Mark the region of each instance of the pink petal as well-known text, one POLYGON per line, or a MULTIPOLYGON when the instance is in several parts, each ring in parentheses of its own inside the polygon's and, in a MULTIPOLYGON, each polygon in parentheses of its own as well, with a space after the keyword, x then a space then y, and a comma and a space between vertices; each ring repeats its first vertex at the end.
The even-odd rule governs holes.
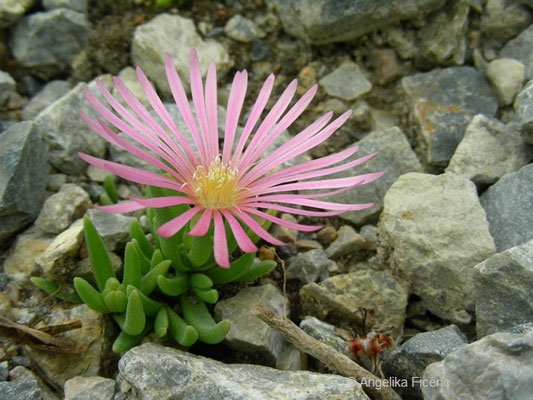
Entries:
POLYGON ((217 113, 217 92, 216 69, 214 62, 210 62, 208 69, 206 80, 205 97, 208 131, 209 147, 211 156, 214 157, 219 154, 218 136, 217 113))
POLYGON ((237 220, 227 211, 222 210, 221 212, 226 219, 232 231, 236 241, 238 245, 244 252, 248 253, 257 251, 259 249, 255 245, 251 240, 237 220))
POLYGON ((247 203, 246 206, 257 208, 271 209, 277 211, 293 214, 306 216, 313 217, 325 217, 336 216, 344 213, 346 211, 312 211, 293 208, 280 205, 276 204, 265 203, 259 202, 247 203))
POLYGON ((203 86, 200 68, 197 53, 193 50, 190 54, 190 78, 191 92, 199 128, 200 128, 200 138, 201 138, 205 156, 202 161, 203 161, 204 166, 208 166, 212 159, 208 129, 207 115, 206 114, 203 86))
POLYGON ((253 214, 282 226, 301 231, 310 232, 316 231, 322 228, 324 226, 312 226, 295 223, 288 221, 283 220, 279 218, 260 211, 252 208, 242 207, 243 211, 253 214))
POLYGON ((157 234, 163 237, 169 237, 175 234, 188 223, 193 216, 199 212, 203 208, 196 206, 186 211, 177 217, 167 222, 161 226, 156 230, 157 234))
POLYGON ((225 230, 224 223, 220 214, 217 210, 213 212, 214 226, 214 252, 215 260, 220 267, 226 268, 230 267, 227 243, 225 230))
POLYGON ((189 231, 188 235, 191 236, 202 236, 206 235, 209 230, 211 222, 212 216, 212 210, 208 209, 205 209, 198 221, 193 228, 189 231))
POLYGON ((184 204, 195 204, 195 200, 185 196, 164 196, 166 197, 144 198, 136 198, 132 197, 131 200, 140 204, 146 207, 157 208, 161 208, 184 204))
POLYGON ((242 71, 235 74, 228 101, 226 115, 226 120, 222 160, 225 164, 229 161, 234 142, 235 134, 245 97, 247 86, 247 71, 242 71))
POLYGON ((94 208, 103 211, 111 213, 126 213, 136 211, 146 207, 134 201, 127 201, 111 205, 101 206, 96 205, 94 208))
POLYGON ((268 242, 275 245, 285 245, 287 244, 277 239, 264 230, 255 220, 245 213, 240 210, 233 210, 233 214, 237 216, 246 225, 258 236, 268 242))

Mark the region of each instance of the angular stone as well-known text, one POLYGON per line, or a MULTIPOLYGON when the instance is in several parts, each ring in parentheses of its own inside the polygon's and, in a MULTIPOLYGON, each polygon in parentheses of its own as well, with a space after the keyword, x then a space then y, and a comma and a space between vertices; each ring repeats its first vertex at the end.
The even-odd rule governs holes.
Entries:
POLYGON ((307 369, 307 354, 300 352, 294 345, 290 345, 281 353, 276 362, 276 369, 286 371, 298 371, 307 369))
POLYGON ((109 213, 95 209, 89 209, 86 214, 93 223, 95 227, 102 239, 107 250, 109 251, 113 251, 124 248, 129 239, 129 228, 131 223, 134 218, 118 214, 109 213))
POLYGON ((357 254, 360 250, 364 248, 365 242, 364 238, 355 231, 352 227, 347 225, 343 225, 343 226, 339 228, 337 237, 335 240, 326 250, 327 255, 333 259, 336 259, 345 256, 349 254, 357 254))
POLYGON ((42 0, 43 7, 47 10, 58 8, 66 8, 86 14, 87 12, 87 0, 42 0))
POLYGON ((255 39, 264 35, 255 23, 251 19, 246 18, 239 14, 236 14, 229 19, 224 27, 224 31, 228 37, 235 40, 239 42, 248 43, 255 39))
POLYGON ((347 357, 351 357, 348 347, 348 343, 345 339, 338 335, 335 330, 335 326, 322 321, 314 317, 309 316, 301 321, 300 328, 310 336, 331 347, 338 352, 347 356, 347 357))
POLYGON ((472 117, 478 113, 490 117, 497 113, 498 101, 484 74, 471 67, 452 67, 444 69, 436 69, 430 72, 416 74, 402 79, 402 85, 407 94, 407 98, 410 103, 410 117, 414 122, 420 139, 420 145, 426 149, 427 162, 432 165, 445 166, 448 162, 462 138, 466 127, 472 117))
POLYGON ((476 184, 489 185, 494 183, 505 174, 516 171, 528 163, 529 153, 523 144, 519 132, 513 129, 513 127, 504 125, 498 121, 481 115, 476 115, 468 125, 463 138, 457 147, 445 171, 459 175, 471 180, 476 184))
POLYGON ((25 120, 34 120, 40 112, 70 91, 70 86, 67 81, 59 80, 55 80, 46 84, 28 103, 24 108, 22 114, 22 118, 25 120))
POLYGON ((498 94, 499 102, 502 106, 507 106, 512 104, 515 98, 522 88, 525 76, 525 68, 523 64, 517 60, 506 58, 502 58, 491 61, 488 65, 485 72, 489 80, 495 88, 498 94))
POLYGON ((358 225, 376 221, 383 207, 383 196, 400 175, 409 172, 421 172, 422 168, 415 154, 412 150, 406 138, 399 128, 395 127, 384 130, 373 131, 356 143, 359 147, 357 154, 363 156, 373 152, 378 152, 375 157, 352 170, 332 175, 331 178, 339 178, 380 171, 385 171, 384 175, 377 180, 331 197, 326 197, 325 200, 340 203, 352 204, 359 203, 374 203, 373 207, 367 209, 342 213, 340 217, 358 225))
POLYGON ((317 316, 320 320, 329 317, 355 323, 360 325, 363 321, 362 308, 367 311, 365 328, 369 331, 394 331, 393 337, 402 334, 405 315, 405 310, 407 303, 407 288, 386 271, 361 270, 356 272, 334 276, 323 281, 318 284, 314 283, 307 284, 300 289, 300 295, 302 302, 303 314, 317 316))
POLYGON ((437 66, 442 66, 463 65, 466 51, 466 35, 468 24, 468 15, 470 7, 470 0, 456 0, 447 2, 447 5, 442 10, 432 15, 418 33, 420 39, 419 48, 415 61, 417 65, 426 69, 437 66))
POLYGON ((360 70, 357 64, 350 62, 343 64, 331 73, 320 79, 319 83, 324 89, 328 95, 334 97, 347 101, 352 101, 371 90, 372 86, 360 70))
POLYGON ((171 348, 166 348, 156 344, 148 343, 134 348, 127 352, 119 362, 120 375, 134 388, 132 399, 154 400, 189 399, 199 399, 222 400, 230 399, 291 400, 309 399, 312 387, 312 397, 323 400, 367 400, 368 398, 355 380, 330 374, 326 375, 303 371, 279 371, 263 366, 247 364, 227 364, 171 348))
POLYGON ((533 164, 528 164, 518 171, 505 175, 496 183, 487 190, 480 198, 481 205, 485 211, 489 226, 490 231, 499 252, 524 243, 533 237, 533 191, 523 189, 533 187, 533 164))
POLYGON ((496 333, 468 345, 462 347, 451 353, 442 361, 428 365, 424 373, 424 379, 434 379, 446 384, 427 386, 422 388, 424 400, 479 399, 529 399, 533 390, 533 328, 530 324, 516 333, 506 332, 496 333))
POLYGON ((0 2, 0 29, 5 29, 17 22, 26 12, 33 4, 35 0, 4 0, 0 2))
POLYGON ((523 6, 518 3, 526 4, 528 0, 518 2, 503 0, 487 0, 482 6, 480 11, 482 15, 479 24, 479 29, 482 35, 481 42, 482 48, 488 50, 489 54, 496 49, 501 49, 504 44, 513 38, 530 25, 532 18, 531 13, 523 6))
POLYGON ((474 274, 476 309, 476 330, 478 338, 508 329, 522 323, 530 322, 533 315, 533 297, 531 293, 533 286, 533 239, 523 244, 509 249, 495 255, 476 266, 474 274))
POLYGON ((315 282, 324 274, 326 273, 328 266, 332 261, 331 261, 324 250, 317 249, 298 254, 290 259, 287 266, 287 279, 296 279, 304 283, 315 282))
POLYGON ((40 377, 35 374, 30 370, 20 365, 18 365, 9 372, 9 377, 10 381, 36 381, 41 393, 40 400, 61 400, 40 377))
POLYGON ((45 277, 51 280, 60 282, 64 281, 66 276, 70 270, 74 267, 74 263, 83 239, 83 220, 79 219, 72 224, 69 228, 57 236, 49 247, 38 257, 35 260, 36 265, 40 267, 45 277))
POLYGON ((415 173, 402 175, 391 187, 384 198, 384 209, 378 226, 380 242, 378 251, 383 263, 410 282, 410 290, 423 300, 427 308, 434 314, 444 319, 457 323, 469 322, 471 318, 467 311, 474 311, 473 281, 472 276, 475 265, 496 253, 494 243, 489 233, 488 224, 479 202, 474 184, 466 179, 452 174, 434 175, 415 173))
POLYGON ((528 80, 533 78, 533 52, 531 52, 531 43, 533 39, 533 25, 531 25, 525 29, 516 37, 508 41, 506 45, 500 50, 500 57, 515 59, 521 62, 525 67, 525 75, 528 80))
POLYGON ((216 320, 230 319, 231 323, 231 328, 225 339, 225 343, 233 349, 254 354, 261 354, 270 365, 275 365, 276 358, 286 349, 287 343, 279 332, 269 326, 251 314, 250 309, 257 305, 266 307, 281 315, 287 315, 287 301, 275 286, 269 284, 261 286, 245 288, 239 291, 237 295, 231 298, 219 301, 215 307, 215 316, 216 320))
POLYGON ((38 215, 44 200, 47 170, 47 153, 46 146, 32 122, 19 122, 0 134, 0 163, 2 170, 0 177, 0 242, 4 241, 33 221, 38 215))
POLYGON ((526 143, 533 144, 533 81, 529 81, 525 86, 516 99, 514 106, 517 122, 526 143))
POLYGON ((375 0, 370 2, 363 0, 344 0, 340 1, 318 0, 268 0, 269 3, 275 6, 285 31, 292 35, 314 44, 323 44, 353 40, 366 33, 380 28, 398 21, 417 18, 442 6, 445 2, 441 0, 375 0))
POLYGON ((114 380, 97 376, 87 377, 78 376, 67 380, 64 387, 65 393, 65 400, 113 400, 115 389, 115 382, 114 380))
MULTIPOLYGON (((401 379, 406 379, 410 384, 413 377, 422 377, 425 369, 429 364, 443 360, 448 354, 469 343, 466 338, 456 325, 451 325, 435 331, 419 333, 405 342, 391 353, 382 364, 382 368, 386 376, 397 377, 401 379)), ((397 391, 406 398, 422 398, 422 391, 419 385, 408 385, 408 388, 397 388, 397 391)))
POLYGON ((4 105, 9 98, 16 89, 16 83, 14 79, 7 73, 3 71, 0 71, 0 105, 4 105))
POLYGON ((89 196, 82 188, 74 184, 64 184, 61 188, 59 192, 46 199, 40 214, 35 223, 36 228, 44 232, 57 234, 62 232, 70 226, 74 220, 81 218, 91 204, 89 196))
POLYGON ((176 15, 161 14, 148 22, 138 26, 135 30, 132 42, 131 55, 133 64, 141 67, 145 73, 165 95, 170 96, 170 92, 165 73, 163 59, 166 53, 170 54, 177 69, 184 86, 188 88, 189 78, 189 57, 190 49, 194 48, 198 53, 202 74, 205 75, 209 62, 214 61, 220 76, 222 76, 233 66, 228 53, 223 45, 213 40, 203 40, 196 30, 193 20, 176 15))
POLYGON ((29 354, 46 377, 57 385, 62 386, 70 379, 79 376, 94 376, 98 374, 104 361, 110 357, 107 353, 109 345, 109 335, 112 330, 106 317, 102 314, 89 309, 86 305, 79 305, 68 309, 55 307, 35 328, 47 326, 71 323, 77 320, 81 321, 82 327, 64 333, 56 337, 71 343, 81 350, 81 354, 65 354, 45 352, 31 348, 28 349, 29 354))
POLYGON ((18 235, 17 239, 10 250, 3 267, 5 272, 13 279, 22 280, 26 279, 33 275, 36 268, 35 261, 49 246, 53 241, 54 237, 40 233, 34 233, 31 232, 18 235))
POLYGON ((58 8, 50 11, 34 13, 23 18, 10 30, 10 47, 13 55, 20 65, 30 70, 34 74, 42 79, 47 80, 54 76, 61 75, 68 71, 75 56, 85 48, 87 37, 90 27, 90 23, 84 14, 64 8, 58 8))
MULTIPOLYGON (((98 157, 104 157, 106 149, 106 141, 94 132, 82 121, 77 112, 78 110, 92 117, 96 114, 89 105, 83 92, 85 85, 101 103, 106 104, 99 92, 94 80, 88 84, 80 83, 38 115, 35 121, 36 128, 49 145, 49 163, 60 171, 67 174, 80 174, 88 165, 76 155, 80 151, 98 157)), ((111 77, 107 75, 99 78, 108 90, 111 85, 111 77)))
MULTIPOLYGON (((36 379, 28 377, 23 378, 14 380, 7 382, 0 382, 0 398, 3 400, 41 400, 41 390, 36 379)), ((19 366, 14 369, 25 367, 19 366)))

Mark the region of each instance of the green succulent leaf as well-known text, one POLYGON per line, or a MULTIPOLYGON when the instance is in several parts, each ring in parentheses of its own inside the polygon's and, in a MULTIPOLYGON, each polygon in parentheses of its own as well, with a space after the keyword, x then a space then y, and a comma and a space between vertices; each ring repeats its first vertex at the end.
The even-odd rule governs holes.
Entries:
POLYGON ((141 271, 142 274, 145 274, 149 272, 151 268, 151 264, 150 259, 145 256, 139 244, 136 239, 132 239, 129 243, 131 243, 135 249, 137 253, 138 258, 141 271))
POLYGON ((158 312, 155 319, 154 324, 154 333, 157 338, 163 338, 167 334, 169 326, 169 319, 167 311, 165 307, 162 307, 158 312))
POLYGON ((123 284, 126 286, 131 285, 137 288, 140 288, 141 280, 141 269, 139 257, 137 253, 137 249, 133 243, 130 242, 126 244, 124 261, 123 276, 123 284))
POLYGON ((174 277, 170 278, 160 274, 157 278, 157 283, 159 288, 165 295, 172 296, 176 296, 186 292, 189 287, 188 282, 187 275, 183 274, 179 274, 174 277))
POLYGON ((108 194, 104 192, 100 194, 99 199, 98 201, 101 206, 102 204, 102 206, 115 204, 111 199, 108 194))
POLYGON ((86 305, 90 308, 96 311, 103 313, 108 313, 109 311, 104 301, 102 294, 93 287, 84 279, 79 277, 74 277, 74 285, 75 289, 79 296, 86 305))
POLYGON ((153 268, 145 275, 141 279, 141 289, 142 293, 148 295, 154 290, 158 283, 158 276, 166 274, 170 266, 171 262, 170 260, 164 260, 153 268))
POLYGON ((73 291, 71 287, 67 288, 62 287, 58 284, 52 281, 39 277, 31 277, 30 279, 33 284, 44 291, 53 296, 60 299, 71 303, 78 304, 83 302, 76 292, 73 291))
POLYGON ((104 297, 104 301, 110 312, 114 313, 125 312, 128 301, 127 297, 124 291, 118 290, 112 290, 107 293, 104 297))
POLYGON ((255 260, 248 270, 241 276, 234 281, 242 283, 252 281, 261 277, 265 275, 271 271, 278 264, 272 260, 265 260, 261 261, 259 260, 255 260))
MULTIPOLYGON (((140 298, 145 315, 151 317, 155 316, 160 309, 164 305, 157 301, 152 299, 145 295, 141 291, 137 291, 140 298)), ((130 285, 125 289, 128 297, 136 288, 130 285)))
POLYGON ((154 250, 152 246, 146 237, 137 219, 133 219, 130 225, 130 235, 132 239, 136 239, 138 243, 140 248, 145 256, 149 259, 152 257, 154 250))
POLYGON ((181 345, 185 347, 189 347, 196 342, 199 336, 197 330, 192 326, 188 324, 177 314, 170 308, 166 307, 167 312, 169 320, 169 330, 173 338, 181 345))
POLYGON ((142 333, 145 327, 146 323, 146 319, 138 289, 133 289, 130 294, 128 298, 128 303, 126 309, 125 319, 123 329, 128 335, 134 336, 138 335, 142 333))
POLYGON ((114 175, 108 174, 104 177, 103 183, 104 189, 106 193, 110 199, 113 203, 117 203, 119 201, 119 197, 117 192, 114 175))
POLYGON ((130 349, 139 343, 144 337, 144 336, 148 334, 152 328, 152 324, 151 321, 147 321, 146 326, 140 334, 136 335, 128 335, 126 332, 122 331, 118 336, 114 342, 112 348, 113 352, 118 353, 122 353, 130 349))
POLYGON ((225 337, 229 331, 231 324, 230 320, 224 320, 218 323, 215 322, 203 301, 197 298, 188 296, 187 294, 180 295, 180 303, 185 321, 197 330, 199 340, 208 344, 215 344, 221 342, 225 337))
POLYGON ((190 283, 191 287, 195 288, 204 289, 208 289, 212 288, 213 284, 213 280, 206 275, 201 273, 195 273, 190 275, 190 283))
POLYGON ((111 291, 117 290, 121 289, 122 286, 121 285, 117 278, 113 277, 111 277, 106 281, 104 289, 102 292, 102 293, 104 296, 111 291))
POLYGON ((108 279, 112 277, 116 277, 108 254, 103 242, 92 222, 86 215, 84 218, 84 232, 91 263, 94 276, 99 290, 103 290, 108 279))
POLYGON ((213 289, 202 289, 194 287, 193 286, 193 290, 198 298, 209 304, 214 304, 218 301, 219 295, 217 290, 213 289))
POLYGON ((236 260, 231 263, 229 268, 227 269, 217 266, 204 273, 209 276, 214 284, 222 284, 235 281, 243 275, 252 265, 255 257, 255 253, 245 253, 236 260))
POLYGON ((164 260, 164 258, 160 250, 158 249, 156 249, 153 253, 153 254, 150 261, 151 268, 153 268, 164 260))
POLYGON ((193 268, 196 268, 201 266, 207 262, 211 256, 213 251, 213 238, 211 234, 207 234, 200 237, 196 237, 188 236, 190 239, 190 249, 188 253, 187 252, 187 257, 193 268))

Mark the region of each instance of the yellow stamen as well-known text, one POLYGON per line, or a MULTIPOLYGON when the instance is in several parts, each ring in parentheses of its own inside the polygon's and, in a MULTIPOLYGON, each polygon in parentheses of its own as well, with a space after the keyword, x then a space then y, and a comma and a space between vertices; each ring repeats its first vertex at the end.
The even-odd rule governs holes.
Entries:
POLYGON ((207 170, 202 166, 198 166, 193 176, 190 186, 195 194, 200 204, 209 209, 219 209, 228 208, 236 205, 237 201, 237 170, 230 167, 222 163, 218 155, 210 164, 207 170))

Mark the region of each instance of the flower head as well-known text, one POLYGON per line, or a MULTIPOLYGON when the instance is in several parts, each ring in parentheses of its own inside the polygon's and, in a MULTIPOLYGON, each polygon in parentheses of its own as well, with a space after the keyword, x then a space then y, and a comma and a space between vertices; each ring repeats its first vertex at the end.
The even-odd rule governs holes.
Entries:
POLYGON ((204 236, 214 224, 214 258, 221 267, 229 267, 229 259, 224 221, 228 224, 239 247, 246 253, 258 250, 244 230, 244 225, 265 241, 277 245, 284 245, 260 226, 254 217, 260 217, 285 227, 308 232, 318 230, 322 226, 310 226, 283 220, 264 211, 268 209, 300 215, 324 217, 371 207, 373 203, 359 204, 339 204, 315 199, 343 192, 378 178, 381 172, 343 178, 319 179, 325 176, 353 168, 372 157, 373 153, 337 166, 357 152, 357 145, 339 153, 305 162, 274 172, 277 167, 325 141, 349 118, 351 110, 331 121, 333 114, 329 111, 268 155, 266 151, 276 138, 298 118, 313 99, 317 89, 316 84, 290 107, 297 85, 296 80, 292 81, 263 119, 261 118, 274 85, 274 75, 270 75, 264 83, 239 136, 236 135, 247 86, 247 71, 242 71, 235 74, 228 101, 223 142, 219 144, 217 121, 217 103, 216 70, 214 63, 209 65, 204 88, 196 52, 192 51, 190 57, 190 79, 195 118, 177 72, 169 55, 165 56, 165 67, 169 85, 177 107, 189 132, 180 131, 141 69, 137 67, 137 76, 148 101, 163 122, 163 126, 159 124, 118 78, 114 77, 114 85, 127 107, 114 98, 100 81, 97 86, 111 109, 103 105, 86 89, 85 93, 89 103, 99 115, 95 121, 80 112, 80 116, 90 128, 114 145, 159 168, 167 174, 161 175, 78 153, 83 160, 131 182, 172 189, 181 195, 147 199, 133 198, 129 201, 99 208, 111 212, 129 212, 146 207, 159 208, 182 204, 190 205, 189 209, 158 228, 157 233, 165 238, 174 235, 197 214, 198 220, 188 234, 192 236, 204 236), (135 145, 115 133, 108 123, 139 144, 135 145), (187 141, 184 134, 189 134, 193 144, 187 141), (310 190, 321 190, 317 193, 306 193, 310 190), (306 194, 297 194, 301 190, 305 190, 306 194))

